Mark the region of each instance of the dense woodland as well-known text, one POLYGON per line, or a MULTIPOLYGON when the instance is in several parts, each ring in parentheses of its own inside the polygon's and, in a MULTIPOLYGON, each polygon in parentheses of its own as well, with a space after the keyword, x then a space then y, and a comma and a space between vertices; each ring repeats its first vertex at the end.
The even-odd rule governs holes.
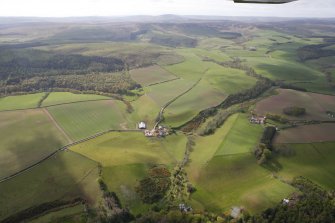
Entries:
POLYGON ((133 81, 124 69, 126 64, 120 59, 112 57, 89 56, 57 54, 55 53, 37 50, 19 49, 21 50, 7 50, 0 51, 0 94, 9 94, 17 92, 24 92, 47 91, 54 88, 71 89, 82 91, 91 91, 122 94, 129 94, 129 90, 131 90, 141 86, 133 81))

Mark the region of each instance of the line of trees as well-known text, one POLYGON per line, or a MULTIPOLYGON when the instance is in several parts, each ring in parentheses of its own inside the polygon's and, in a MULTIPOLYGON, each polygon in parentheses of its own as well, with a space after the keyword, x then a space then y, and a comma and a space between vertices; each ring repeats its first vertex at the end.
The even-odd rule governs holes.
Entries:
POLYGON ((262 165, 263 164, 267 163, 272 157, 272 149, 273 151, 272 145, 272 141, 276 133, 276 128, 272 126, 267 126, 264 130, 262 136, 258 145, 255 149, 254 152, 254 154, 257 160, 258 164, 262 165))
POLYGON ((64 208, 76 205, 77 204, 85 202, 83 199, 79 198, 75 198, 71 200, 57 200, 49 202, 43 203, 39 205, 28 208, 6 218, 1 221, 3 223, 12 223, 23 222, 33 218, 36 217, 40 216, 54 210, 58 210, 64 208))

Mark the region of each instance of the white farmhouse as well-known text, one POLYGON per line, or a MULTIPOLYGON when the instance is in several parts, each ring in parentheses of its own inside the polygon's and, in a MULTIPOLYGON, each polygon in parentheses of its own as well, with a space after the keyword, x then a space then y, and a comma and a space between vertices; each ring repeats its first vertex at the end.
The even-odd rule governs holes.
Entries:
POLYGON ((146 123, 142 121, 138 124, 138 128, 141 129, 146 129, 146 123))

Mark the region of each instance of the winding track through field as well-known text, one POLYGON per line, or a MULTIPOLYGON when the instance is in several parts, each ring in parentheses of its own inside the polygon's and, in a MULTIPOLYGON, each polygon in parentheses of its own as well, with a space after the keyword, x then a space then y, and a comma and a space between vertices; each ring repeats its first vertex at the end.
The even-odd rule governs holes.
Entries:
MULTIPOLYGON (((165 109, 171 104, 179 98, 186 94, 190 91, 195 87, 196 87, 201 80, 202 80, 203 76, 201 76, 190 88, 178 95, 169 101, 164 105, 162 106, 160 111, 156 119, 157 120, 155 126, 154 124, 154 129, 156 128, 163 119, 163 114, 165 109)), ((205 74, 207 71, 204 72, 204 73, 205 74)))

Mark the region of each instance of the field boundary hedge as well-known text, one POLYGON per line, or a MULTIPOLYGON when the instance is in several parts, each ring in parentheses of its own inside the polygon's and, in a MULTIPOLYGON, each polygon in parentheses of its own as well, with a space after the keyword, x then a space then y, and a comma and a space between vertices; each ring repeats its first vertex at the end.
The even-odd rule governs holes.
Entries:
POLYGON ((67 201, 63 200, 57 200, 40 204, 36 206, 31 207, 14 214, 2 220, 1 219, 1 223, 15 223, 20 222, 39 217, 40 216, 47 214, 53 211, 57 211, 65 208, 72 207, 81 203, 82 203, 86 202, 81 198, 75 198, 75 199, 67 201))

